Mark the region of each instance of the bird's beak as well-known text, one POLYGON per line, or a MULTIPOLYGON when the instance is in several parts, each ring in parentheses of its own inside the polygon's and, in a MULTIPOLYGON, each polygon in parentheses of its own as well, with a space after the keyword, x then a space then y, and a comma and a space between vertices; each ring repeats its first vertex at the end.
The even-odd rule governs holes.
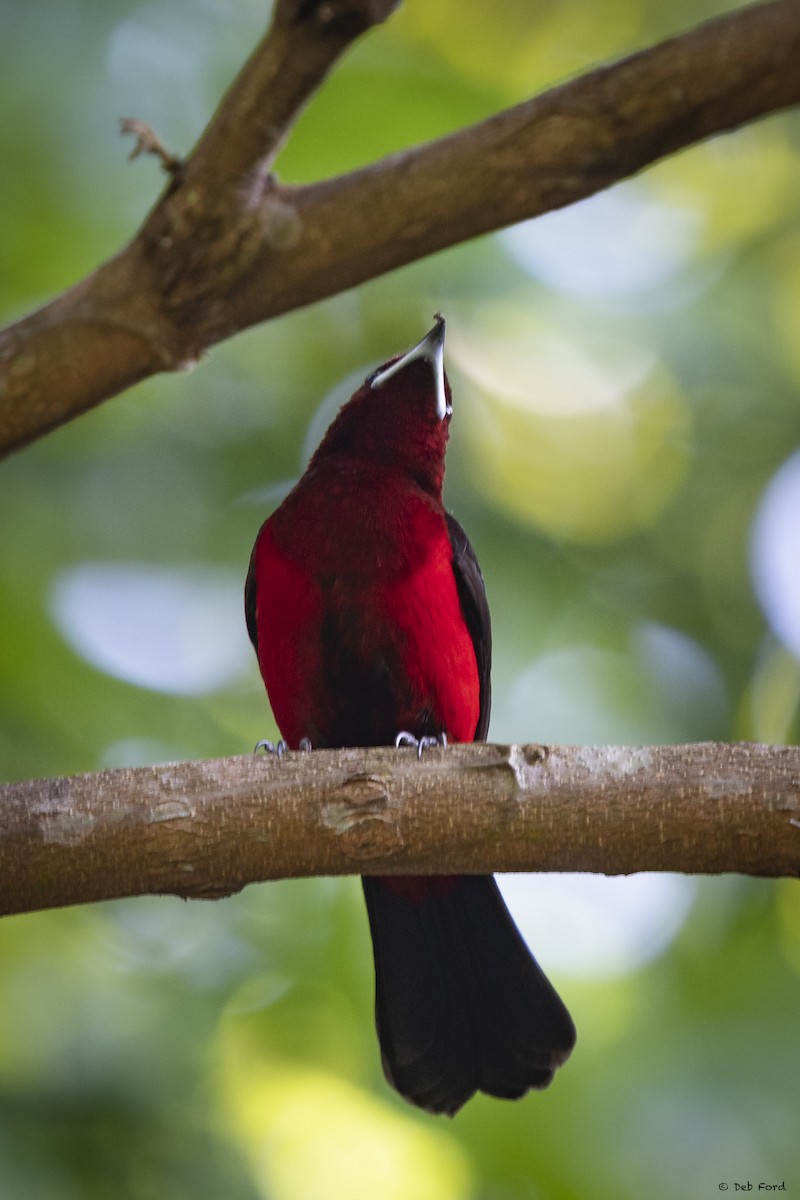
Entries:
POLYGON ((434 375, 438 419, 443 420, 453 412, 447 401, 444 374, 444 348, 446 325, 444 316, 436 313, 434 326, 418 344, 387 367, 376 373, 372 380, 371 387, 378 387, 414 361, 420 359, 429 363, 434 375))

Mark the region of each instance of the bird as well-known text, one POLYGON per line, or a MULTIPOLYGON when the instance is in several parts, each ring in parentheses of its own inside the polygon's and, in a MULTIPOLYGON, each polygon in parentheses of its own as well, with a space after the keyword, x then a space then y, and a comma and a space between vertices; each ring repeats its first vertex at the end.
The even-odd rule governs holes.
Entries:
MULTIPOLYGON (((432 329, 409 351, 391 358, 369 376, 340 409, 296 485, 258 531, 245 584, 245 619, 283 745, 293 749, 415 745, 419 754, 430 746, 487 739, 491 704, 491 621, 483 576, 468 536, 442 503, 445 456, 453 410, 451 388, 444 369, 445 319, 437 313, 432 329)), ((573 1049, 577 1035, 569 1012, 520 935, 492 875, 397 876, 362 878, 374 958, 376 1024, 385 1079, 409 1102, 431 1113, 453 1115, 478 1091, 509 1100, 548 1086, 573 1049)))

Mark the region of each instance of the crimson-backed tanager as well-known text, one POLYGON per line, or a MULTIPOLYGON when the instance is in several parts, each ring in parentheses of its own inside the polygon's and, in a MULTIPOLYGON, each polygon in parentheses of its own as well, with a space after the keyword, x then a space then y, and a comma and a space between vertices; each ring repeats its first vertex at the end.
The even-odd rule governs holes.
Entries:
MULTIPOLYGON (((288 747, 368 747, 415 741, 420 745, 485 739, 490 715, 491 628, 484 584, 474 551, 460 524, 443 508, 442 493, 452 396, 443 368, 445 321, 438 316, 433 329, 414 349, 387 362, 366 380, 339 412, 297 485, 259 531, 246 583, 246 619, 278 727, 288 747)), ((519 934, 492 876, 364 877, 363 883, 373 944, 376 980, 376 1020, 386 1078, 406 1099, 432 1112, 454 1114, 477 1090, 508 1099, 548 1085, 574 1045, 575 1031, 569 1014, 519 934)))

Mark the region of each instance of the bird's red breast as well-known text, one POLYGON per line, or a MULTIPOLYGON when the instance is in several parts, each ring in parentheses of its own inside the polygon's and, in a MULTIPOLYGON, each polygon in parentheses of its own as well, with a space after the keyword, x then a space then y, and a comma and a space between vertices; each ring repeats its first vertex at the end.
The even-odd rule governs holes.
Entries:
POLYGON ((453 571, 453 551, 441 503, 396 471, 336 459, 322 464, 302 482, 261 530, 254 553, 259 662, 278 726, 290 747, 306 736, 315 747, 390 744, 401 729, 419 736, 444 732, 455 741, 472 741, 479 718, 479 677, 474 646, 464 618, 453 571))

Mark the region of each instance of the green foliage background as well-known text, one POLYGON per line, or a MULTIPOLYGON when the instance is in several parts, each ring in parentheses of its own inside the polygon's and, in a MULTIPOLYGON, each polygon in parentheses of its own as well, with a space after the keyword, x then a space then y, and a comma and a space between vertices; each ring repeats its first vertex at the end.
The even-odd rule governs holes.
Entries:
MULTIPOLYGON (((447 313, 455 410, 447 500, 469 530, 484 567, 496 628, 494 739, 643 742, 735 738, 797 740, 800 668, 756 601, 751 556, 764 489, 800 443, 800 124, 787 114, 679 155, 573 214, 455 249, 221 345, 192 373, 149 381, 0 465, 0 778, 15 779, 132 763, 243 752, 275 729, 240 623, 238 593, 256 530, 300 468, 315 430, 373 365, 418 340, 437 308, 447 313), (164 678, 183 636, 191 659, 212 659, 207 675, 164 678), (137 675, 137 629, 164 648, 163 661, 137 675), (178 608, 177 627, 164 632, 147 588, 178 608), (92 628, 75 631, 76 595, 92 628), (202 611, 182 612, 180 599, 198 595, 202 611), (92 639, 108 625, 102 655, 92 639)), ((369 941, 357 883, 327 879, 262 886, 215 905, 147 899, 6 919, 0 927, 0 1197, 271 1200, 414 1197, 418 1200, 668 1200, 709 1196, 747 1180, 800 1189, 797 1113, 800 899, 796 885, 733 878, 700 881, 690 908, 658 954, 640 954, 619 971, 582 966, 579 941, 552 973, 577 1018, 579 1048, 550 1091, 510 1106, 478 1097, 451 1124, 411 1111, 383 1084, 372 1025, 369 941)), ((10 320, 79 278, 131 236, 161 187, 155 162, 125 163, 116 120, 130 114, 151 122, 172 150, 186 153, 265 23, 257 0, 0 0, 0 317, 10 320)), ((716 3, 408 1, 396 18, 359 44, 310 105, 278 164, 283 179, 311 181, 476 120, 604 59, 626 54, 727 8, 716 3)))

